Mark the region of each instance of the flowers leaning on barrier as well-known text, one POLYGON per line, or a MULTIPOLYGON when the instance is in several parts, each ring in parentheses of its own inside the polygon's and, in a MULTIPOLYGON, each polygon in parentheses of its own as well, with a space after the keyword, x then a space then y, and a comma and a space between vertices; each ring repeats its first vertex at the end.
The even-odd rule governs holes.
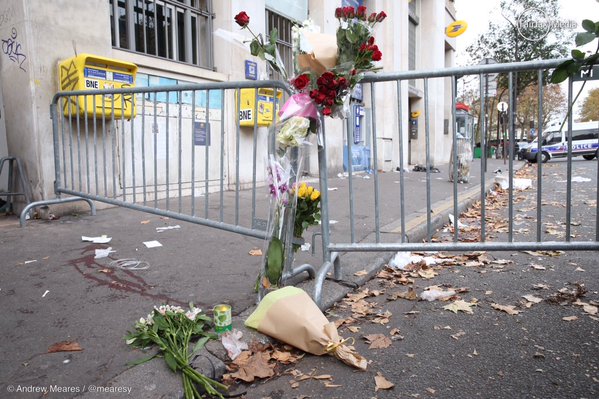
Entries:
MULTIPOLYGON (((302 183, 297 190, 297 202, 294 229, 294 236, 298 238, 303 237, 303 234, 306 229, 311 226, 318 225, 320 221, 320 192, 312 186, 308 186, 306 183, 302 183)), ((294 251, 296 251, 300 248, 300 244, 294 244, 294 251)))
MULTIPOLYGON (((142 349, 157 345, 166 363, 173 372, 180 372, 182 376, 184 393, 186 399, 202 398, 204 393, 197 389, 199 385, 204 392, 212 397, 224 398, 220 391, 228 390, 227 386, 211 379, 201 374, 190 365, 190 361, 204 346, 207 341, 217 337, 207 332, 210 325, 210 318, 205 315, 197 308, 190 304, 190 309, 186 311, 182 307, 167 305, 163 305, 154 308, 148 316, 136 322, 134 331, 127 334, 125 338, 127 344, 142 349), (198 339, 191 352, 189 350, 191 339, 198 339)), ((151 357, 135 363, 140 364, 150 360, 156 356, 151 357)))
POLYGON ((284 276, 291 271, 294 254, 299 246, 298 242, 306 228, 319 220, 319 197, 312 200, 302 196, 298 199, 296 190, 289 191, 302 173, 304 147, 309 146, 310 132, 321 135, 320 122, 323 116, 346 118, 348 114, 350 93, 366 72, 372 72, 381 69, 376 65, 382 58, 382 53, 375 42, 374 27, 386 18, 385 12, 367 14, 366 6, 336 8, 335 15, 340 24, 335 35, 322 34, 310 19, 292 27, 293 76, 289 75, 277 50, 278 30, 274 29, 269 32, 267 41, 261 34, 257 35, 250 29, 250 16, 243 10, 234 17, 236 23, 251 34, 250 53, 267 62, 274 71, 278 72, 292 93, 279 112, 278 120, 270 130, 269 144, 268 172, 271 196, 271 208, 267 231, 269 239, 264 252, 263 267, 256 287, 261 291, 282 285, 284 276))

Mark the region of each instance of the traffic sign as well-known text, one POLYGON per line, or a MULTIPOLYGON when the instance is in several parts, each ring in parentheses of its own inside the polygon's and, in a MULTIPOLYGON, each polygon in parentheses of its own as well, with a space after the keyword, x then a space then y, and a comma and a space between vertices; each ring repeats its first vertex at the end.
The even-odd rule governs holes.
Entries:
POLYGON ((499 102, 497 105, 497 110, 500 112, 506 112, 508 109, 508 104, 505 102, 499 102))

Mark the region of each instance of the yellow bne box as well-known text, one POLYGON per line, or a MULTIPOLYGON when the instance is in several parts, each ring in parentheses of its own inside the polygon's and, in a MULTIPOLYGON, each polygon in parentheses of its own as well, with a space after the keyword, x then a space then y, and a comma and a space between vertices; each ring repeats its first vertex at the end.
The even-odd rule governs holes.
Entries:
POLYGON ((248 88, 240 90, 241 94, 241 101, 236 100, 236 107, 238 111, 239 122, 240 126, 254 126, 256 119, 259 126, 268 126, 272 124, 275 119, 275 115, 279 109, 279 104, 282 98, 282 91, 278 89, 275 102, 274 95, 275 90, 270 88, 263 88, 255 89, 248 88), (257 110, 257 118, 253 115, 257 110))
MULTIPOLYGON (((81 54, 60 62, 59 67, 59 76, 60 90, 64 92, 86 90, 105 90, 135 87, 135 80, 138 67, 131 63, 103 57, 87 54, 81 54)), ((72 96, 62 104, 64 115, 69 116, 84 115, 88 117, 102 118, 102 116, 109 117, 130 119, 135 117, 135 107, 133 103, 135 96, 131 94, 106 94, 102 95, 72 96)))

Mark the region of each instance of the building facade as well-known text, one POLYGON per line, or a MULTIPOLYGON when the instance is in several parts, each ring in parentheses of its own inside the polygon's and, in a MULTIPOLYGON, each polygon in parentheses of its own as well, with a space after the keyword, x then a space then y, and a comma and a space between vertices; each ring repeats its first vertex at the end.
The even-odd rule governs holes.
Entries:
MULTIPOLYGON (((4 105, 2 118, 6 127, 4 151, 23 160, 29 177, 34 200, 53 198, 54 164, 52 124, 48 107, 54 94, 59 91, 59 62, 77 54, 86 53, 133 63, 138 66, 137 86, 152 86, 166 84, 234 81, 246 80, 245 61, 257 62, 259 79, 274 78, 263 62, 251 56, 241 42, 250 36, 235 24, 233 17, 242 10, 250 14, 252 30, 263 34, 276 26, 280 33, 279 48, 284 59, 291 63, 291 27, 293 22, 310 18, 326 33, 335 34, 338 22, 334 16, 335 8, 344 5, 364 5, 373 10, 385 10, 389 18, 377 27, 376 37, 383 54, 383 72, 410 70, 433 70, 454 65, 455 42, 445 36, 445 27, 456 18, 452 0, 300 0, 257 0, 252 2, 235 0, 0 0, 0 35, 4 50, 0 57, 0 83, 4 105)), ((424 90, 422 81, 410 81, 401 91, 403 109, 399 111, 396 84, 383 84, 372 99, 367 89, 353 100, 360 127, 353 144, 368 149, 377 141, 379 170, 394 171, 399 165, 399 131, 396 114, 402 111, 404 132, 408 132, 409 116, 414 112, 424 112, 424 90), (371 103, 377 101, 377 131, 371 135, 371 103)), ((430 79, 429 84, 429 118, 431 138, 431 160, 434 165, 448 163, 451 145, 451 108, 450 85, 448 79, 430 79)), ((243 128, 238 144, 234 135, 226 138, 227 184, 246 183, 251 179, 242 164, 250 160, 248 153, 238 157, 242 167, 237 168, 233 149, 253 140, 253 128, 243 128)), ((343 171, 346 124, 330 119, 327 123, 327 142, 330 172, 343 171)), ((422 115, 417 121, 417 131, 412 135, 404 134, 404 161, 412 164, 423 164, 425 160, 425 127, 422 115)), ((307 169, 312 175, 318 172, 315 144, 307 159, 307 169)), ((235 125, 235 113, 220 116, 228 129, 235 125)), ((266 128, 259 128, 258 143, 266 145, 266 128)), ((108 178, 121 180, 118 175, 108 178)))

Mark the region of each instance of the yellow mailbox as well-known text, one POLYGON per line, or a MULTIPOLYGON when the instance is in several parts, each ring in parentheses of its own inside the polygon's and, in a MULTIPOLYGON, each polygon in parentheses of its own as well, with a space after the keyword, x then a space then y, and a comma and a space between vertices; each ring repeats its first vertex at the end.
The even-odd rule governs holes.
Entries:
MULTIPOLYGON (((131 63, 88 54, 81 54, 63 61, 59 65, 59 79, 61 91, 95 90, 125 88, 135 88, 135 80, 138 67, 131 63)), ((130 119, 135 116, 134 96, 129 94, 108 95, 83 96, 69 97, 62 107, 65 116, 81 114, 90 117, 111 117, 114 109, 114 119, 123 117, 130 119)))
POLYGON ((274 115, 278 112, 281 99, 283 94, 281 90, 277 90, 276 102, 274 98, 274 89, 268 88, 250 89, 241 89, 241 102, 236 101, 238 110, 239 120, 240 126, 254 126, 255 120, 254 112, 257 110, 257 124, 260 126, 268 126, 274 122, 274 115))

